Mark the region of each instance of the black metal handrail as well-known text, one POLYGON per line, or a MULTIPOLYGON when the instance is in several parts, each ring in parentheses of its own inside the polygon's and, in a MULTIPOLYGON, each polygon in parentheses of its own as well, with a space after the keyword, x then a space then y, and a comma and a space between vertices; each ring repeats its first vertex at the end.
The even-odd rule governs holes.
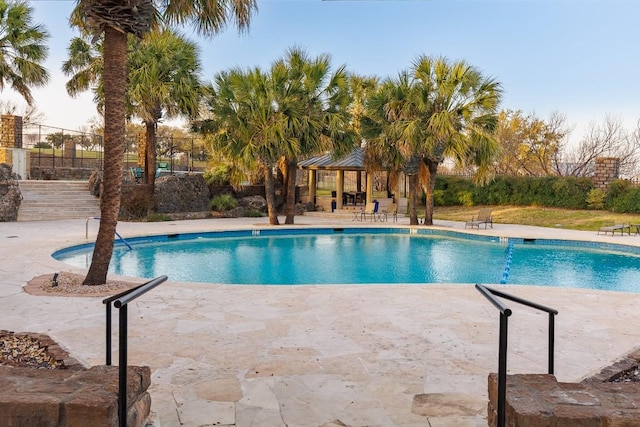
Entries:
POLYGON ((507 362, 508 324, 508 318, 513 313, 504 303, 495 297, 507 299, 532 308, 547 312, 549 316, 548 360, 548 374, 554 374, 554 364, 555 320, 554 316, 558 314, 557 310, 490 288, 476 283, 475 288, 493 304, 500 312, 499 351, 498 386, 497 419, 497 427, 504 427, 506 420, 506 384, 507 362))
POLYGON ((112 303, 119 311, 119 388, 118 395, 119 427, 126 427, 127 415, 127 352, 128 348, 127 341, 127 304, 147 292, 159 285, 167 280, 167 276, 163 275, 149 281, 133 288, 104 299, 102 303, 106 305, 106 365, 111 365, 111 338, 112 330, 111 325, 112 321, 111 310, 112 303))

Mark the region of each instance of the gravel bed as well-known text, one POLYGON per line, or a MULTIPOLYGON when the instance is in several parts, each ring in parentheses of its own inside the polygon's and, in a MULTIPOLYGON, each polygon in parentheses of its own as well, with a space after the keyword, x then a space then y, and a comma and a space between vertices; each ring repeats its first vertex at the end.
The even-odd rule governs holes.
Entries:
POLYGON ((0 332, 0 365, 19 367, 28 367, 44 369, 67 369, 62 361, 57 360, 48 353, 47 347, 42 345, 39 339, 22 334, 16 335, 11 332, 5 331, 0 332))
POLYGON ((43 281, 40 290, 50 294, 62 294, 70 296, 99 294, 102 295, 113 295, 138 285, 137 283, 133 283, 120 281, 109 281, 105 284, 94 286, 86 286, 82 285, 85 276, 78 274, 67 272, 59 272, 55 282, 53 281, 53 273, 48 279, 43 281))

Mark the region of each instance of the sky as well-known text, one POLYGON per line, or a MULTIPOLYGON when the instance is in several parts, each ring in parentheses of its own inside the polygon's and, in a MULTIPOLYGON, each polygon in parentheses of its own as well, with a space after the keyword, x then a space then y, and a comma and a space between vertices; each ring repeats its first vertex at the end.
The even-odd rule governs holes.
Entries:
MULTIPOLYGON (((401 71, 409 69, 419 55, 444 56, 451 60, 465 60, 501 83, 504 92, 501 108, 524 111, 546 120, 553 111, 565 114, 567 124, 574 129, 571 138, 576 141, 590 125, 602 123, 607 116, 621 120, 629 130, 635 128, 640 115, 640 32, 637 25, 640 9, 640 0, 258 0, 258 12, 253 18, 248 32, 241 34, 232 26, 216 37, 205 39, 196 37, 187 26, 181 32, 200 46, 203 80, 211 82, 217 72, 234 67, 259 67, 266 69, 290 47, 303 47, 311 56, 328 53, 335 68, 344 64, 349 72, 383 78, 394 77, 401 71)), ((68 17, 75 4, 74 0, 31 0, 35 21, 44 24, 51 35, 49 56, 45 64, 52 76, 47 87, 32 90, 38 108, 43 115, 42 124, 76 130, 98 117, 90 92, 73 99, 67 95, 64 86, 67 79, 60 70, 66 57, 69 40, 78 33, 68 27, 68 17)), ((24 106, 19 96, 5 88, 0 94, 0 99, 24 106)))

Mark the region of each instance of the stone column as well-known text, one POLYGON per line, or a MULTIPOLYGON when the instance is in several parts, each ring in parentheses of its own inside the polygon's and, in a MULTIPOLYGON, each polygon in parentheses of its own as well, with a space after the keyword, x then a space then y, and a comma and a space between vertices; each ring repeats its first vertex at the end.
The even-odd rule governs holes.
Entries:
POLYGON ((336 183, 336 197, 337 209, 342 209, 343 207, 344 180, 344 172, 343 170, 339 170, 338 172, 337 170, 336 183))
POLYGON ((71 135, 65 135, 63 142, 63 147, 64 151, 63 158, 63 165, 70 165, 75 168, 76 150, 76 146, 75 141, 71 135))
POLYGON ((373 177, 371 173, 367 171, 366 176, 366 203, 372 203, 373 201, 373 177))
POLYGON ((315 170, 311 170, 311 168, 308 172, 308 184, 309 200, 313 205, 314 210, 315 208, 316 187, 317 185, 317 171, 315 170))
POLYGON ((620 159, 611 157, 601 157, 595 159, 595 168, 592 180, 595 188, 600 189, 606 192, 610 183, 619 178, 619 173, 620 159))
POLYGON ((138 166, 142 167, 145 165, 146 161, 146 156, 145 152, 146 142, 145 134, 143 133, 138 133, 137 136, 137 162, 138 166))
POLYGON ((13 148, 22 148, 22 117, 11 115, 2 115, 0 118, 0 133, 1 137, 0 142, 0 147, 13 148))

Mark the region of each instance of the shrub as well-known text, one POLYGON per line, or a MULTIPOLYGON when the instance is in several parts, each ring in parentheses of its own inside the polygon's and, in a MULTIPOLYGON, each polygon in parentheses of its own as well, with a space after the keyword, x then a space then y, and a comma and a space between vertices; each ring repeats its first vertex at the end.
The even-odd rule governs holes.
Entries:
POLYGON ((231 180, 232 169, 230 165, 224 164, 220 164, 208 170, 203 173, 203 177, 208 185, 212 185, 212 184, 220 186, 229 185, 231 180))
POLYGON ((435 189, 433 195, 434 201, 434 205, 439 206, 446 206, 444 196, 445 192, 443 190, 435 189))
POLYGON ((474 205, 473 200, 472 193, 469 191, 462 191, 457 194, 457 197, 461 205, 464 206, 469 207, 474 205))
POLYGON ((245 212, 245 216, 248 217, 262 217, 265 215, 260 210, 253 208, 248 208, 245 212))
POLYGON ((212 198, 210 202, 211 208, 217 211, 222 212, 237 207, 238 203, 236 199, 232 195, 228 194, 219 194, 212 198))
POLYGON ((594 209, 604 209, 605 203, 606 193, 601 189, 591 189, 588 194, 586 201, 589 208, 594 209))
POLYGON ((617 180, 610 184, 605 203, 606 208, 612 211, 620 213, 635 213, 640 212, 640 187, 634 186, 629 182, 620 180, 617 180))

